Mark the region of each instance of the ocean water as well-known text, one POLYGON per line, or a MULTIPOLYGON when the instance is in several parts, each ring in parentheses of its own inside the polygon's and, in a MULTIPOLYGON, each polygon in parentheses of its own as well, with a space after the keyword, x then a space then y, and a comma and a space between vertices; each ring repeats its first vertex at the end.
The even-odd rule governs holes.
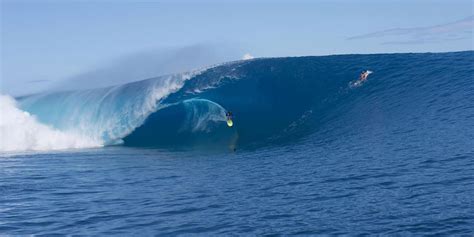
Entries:
POLYGON ((0 179, 0 235, 31 235, 77 234, 94 235, 116 234, 131 235, 266 235, 316 234, 449 235, 473 235, 474 226, 474 51, 450 53, 351 55, 257 59, 227 63, 194 72, 158 77, 128 84, 94 90, 50 92, 14 98, 2 96, 0 179), (349 86, 363 69, 373 71, 366 82, 357 88, 349 86), (225 114, 229 109, 234 115, 234 128, 226 127, 225 114))

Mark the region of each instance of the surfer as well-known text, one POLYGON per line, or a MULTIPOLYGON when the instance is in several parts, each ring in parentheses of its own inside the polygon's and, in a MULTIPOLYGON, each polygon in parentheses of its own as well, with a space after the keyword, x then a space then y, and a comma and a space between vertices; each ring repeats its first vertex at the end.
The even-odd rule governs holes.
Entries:
POLYGON ((226 111, 226 121, 228 126, 230 127, 234 126, 233 125, 232 117, 233 118, 232 112, 228 111, 227 113, 226 111))
POLYGON ((367 71, 362 71, 361 75, 360 73, 360 78, 359 79, 361 82, 367 80, 367 79, 369 72, 367 71))
POLYGON ((227 120, 232 120, 232 112, 228 111, 227 113, 226 111, 226 116, 227 120))
POLYGON ((353 81, 349 82, 349 87, 351 87, 352 88, 361 86, 362 84, 366 82, 369 75, 370 73, 371 75, 372 71, 367 70, 363 70, 360 75, 358 80, 353 81))

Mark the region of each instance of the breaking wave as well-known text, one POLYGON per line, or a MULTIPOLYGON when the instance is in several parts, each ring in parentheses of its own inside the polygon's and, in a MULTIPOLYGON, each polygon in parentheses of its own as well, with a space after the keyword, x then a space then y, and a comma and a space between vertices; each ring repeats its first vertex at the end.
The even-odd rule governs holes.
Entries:
MULTIPOLYGON (((368 125, 353 120, 367 112, 363 107, 344 122, 338 121, 356 107, 365 104, 385 104, 384 112, 396 116, 412 113, 409 106, 395 107, 405 100, 417 103, 436 99, 439 94, 464 93, 463 98, 469 98, 472 84, 474 53, 470 51, 455 53, 423 54, 389 54, 253 59, 227 63, 200 71, 159 77, 117 86, 98 89, 42 93, 16 98, 19 106, 15 107, 12 99, 2 95, 2 114, 7 116, 2 116, 2 151, 17 150, 41 150, 88 147, 121 144, 127 146, 156 147, 224 147, 228 148, 270 146, 276 143, 291 143, 314 134, 320 134, 336 122, 356 130, 368 125), (362 86, 353 89, 347 83, 357 79, 361 70, 370 70, 374 72, 362 86), (234 127, 228 128, 225 122, 225 111, 232 111, 234 115, 234 127)), ((428 108, 427 115, 438 108, 428 108)))

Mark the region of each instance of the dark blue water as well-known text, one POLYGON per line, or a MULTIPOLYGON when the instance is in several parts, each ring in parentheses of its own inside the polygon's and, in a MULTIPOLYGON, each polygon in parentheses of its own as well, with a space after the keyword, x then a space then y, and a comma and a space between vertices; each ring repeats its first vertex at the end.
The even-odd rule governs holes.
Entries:
POLYGON ((19 98, 22 108, 37 116, 40 121, 67 132, 71 125, 68 116, 85 113, 89 116, 72 119, 74 123, 90 124, 84 134, 95 128, 93 135, 111 143, 122 139, 122 145, 94 149, 4 154, 0 158, 0 234, 12 235, 45 234, 72 234, 177 235, 181 234, 214 235, 317 234, 472 235, 474 230, 474 56, 472 52, 432 54, 359 55, 266 59, 232 63, 209 69, 179 83, 166 96, 156 97, 156 88, 168 88, 177 78, 153 79, 115 88, 89 91, 52 93, 19 98), (363 68, 375 71, 361 87, 351 88, 347 85, 363 68), (234 113, 235 127, 229 129, 219 116, 230 108, 234 113), (157 106, 147 107, 150 96, 155 96, 157 106), (102 129, 104 124, 118 124, 112 128, 102 129), (59 111, 48 113, 48 104, 59 111), (91 98, 102 98, 96 105, 91 98), (110 117, 115 123, 103 120, 110 117), (59 110, 69 108, 65 114, 59 110))
POLYGON ((0 232, 4 234, 86 234, 97 235, 110 234, 145 235, 158 234, 162 235, 193 234, 207 235, 230 234, 403 234, 472 234, 474 230, 474 173, 473 153, 442 155, 434 150, 431 155, 411 154, 411 148, 390 150, 377 147, 350 145, 339 146, 324 144, 317 146, 306 145, 232 154, 199 154, 187 152, 169 152, 128 148, 110 148, 72 153, 61 153, 10 157, 0 159, 1 190, 0 209, 0 232))

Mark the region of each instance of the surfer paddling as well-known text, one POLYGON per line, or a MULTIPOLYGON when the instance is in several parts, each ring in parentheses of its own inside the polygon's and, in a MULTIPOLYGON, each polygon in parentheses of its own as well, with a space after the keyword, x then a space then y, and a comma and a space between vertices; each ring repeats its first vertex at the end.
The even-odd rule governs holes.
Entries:
POLYGON ((359 80, 362 82, 366 80, 367 80, 368 74, 369 76, 369 71, 362 71, 362 74, 361 72, 359 80))
POLYGON ((372 71, 367 70, 363 70, 360 75, 358 80, 349 82, 349 86, 352 88, 361 86, 362 84, 366 82, 369 75, 370 73, 371 75, 372 71))

